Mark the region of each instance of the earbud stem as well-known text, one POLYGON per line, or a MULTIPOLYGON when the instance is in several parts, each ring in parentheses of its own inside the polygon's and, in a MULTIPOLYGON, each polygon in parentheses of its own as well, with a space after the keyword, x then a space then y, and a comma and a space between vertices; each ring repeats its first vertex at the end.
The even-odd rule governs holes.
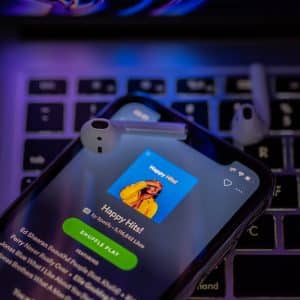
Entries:
POLYGON ((264 67, 259 64, 252 64, 249 71, 252 88, 252 96, 253 104, 243 104, 238 107, 232 120, 231 131, 234 143, 240 147, 246 146, 260 142, 267 134, 269 130, 271 117, 270 114, 270 109, 268 89, 266 76, 264 67))
POLYGON ((271 118, 270 114, 268 86, 267 81, 265 69, 263 65, 259 64, 252 64, 250 67, 250 76, 252 87, 252 99, 256 112, 259 117, 264 123, 267 128, 271 127, 270 126, 270 122, 271 118))

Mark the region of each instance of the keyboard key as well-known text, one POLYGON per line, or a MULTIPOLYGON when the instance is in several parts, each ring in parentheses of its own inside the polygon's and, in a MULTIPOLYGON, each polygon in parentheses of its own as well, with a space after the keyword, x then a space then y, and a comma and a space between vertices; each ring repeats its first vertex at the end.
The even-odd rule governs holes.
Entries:
POLYGON ((21 191, 23 191, 37 178, 35 177, 25 177, 22 179, 21 186, 21 191))
POLYGON ((235 110, 242 104, 251 103, 251 101, 249 100, 242 100, 240 101, 222 101, 220 104, 219 111, 220 115, 219 122, 219 126, 220 130, 224 131, 228 131, 231 129, 231 125, 232 119, 234 115, 235 110))
POLYGON ((300 169, 300 154, 299 156, 300 150, 300 138, 296 138, 294 139, 293 148, 293 158, 294 166, 296 169, 300 169))
POLYGON ((28 104, 27 117, 27 121, 26 130, 31 132, 48 131, 63 131, 64 113, 64 109, 63 104, 59 103, 45 103, 41 104, 32 103, 28 104))
POLYGON ((280 93, 300 93, 300 76, 290 75, 292 76, 278 76, 275 80, 275 92, 280 93))
POLYGON ((287 297, 300 297, 300 286, 299 282, 300 274, 300 256, 294 255, 285 256, 283 255, 257 255, 253 256, 243 255, 239 255, 235 257, 234 264, 234 295, 237 297, 278 297, 275 299, 287 299, 287 297))
POLYGON ((300 128, 300 117, 299 119, 300 111, 300 100, 289 100, 279 101, 275 100, 277 101, 272 101, 271 106, 271 114, 272 116, 271 129, 276 130, 299 130, 300 128))
POLYGON ((80 80, 79 82, 78 89, 78 93, 81 94, 91 95, 92 94, 115 94, 117 91, 117 85, 115 80, 113 79, 100 79, 94 78, 96 79, 88 79, 80 80))
POLYGON ((284 227, 284 242, 285 248, 290 249, 300 249, 300 215, 290 215, 284 217, 283 225, 284 227))
POLYGON ((23 166, 24 170, 41 170, 48 166, 51 161, 67 146, 70 140, 66 139, 29 139, 25 141, 25 146, 23 162, 23 166))
POLYGON ((75 131, 80 131, 81 128, 84 123, 96 115, 97 112, 104 108, 107 103, 105 102, 91 102, 87 103, 85 102, 83 103, 76 103, 75 122, 74 127, 75 131))
POLYGON ((271 249, 275 248, 275 241, 274 224, 274 220, 273 216, 269 215, 263 215, 257 220, 252 224, 250 225, 248 229, 244 232, 239 240, 237 247, 239 249, 271 249))
POLYGON ((211 95, 215 93, 215 86, 214 79, 212 78, 187 78, 185 79, 179 79, 177 82, 177 93, 182 94, 209 94, 211 95))
POLYGON ((276 170, 284 168, 283 147, 282 139, 277 137, 275 138, 268 138, 257 144, 245 147, 246 152, 258 159, 271 168, 276 170))
POLYGON ((251 92, 251 82, 248 76, 231 76, 227 78, 226 83, 226 92, 229 94, 239 94, 237 95, 246 94, 250 94, 251 92))
POLYGON ((130 121, 144 121, 142 122, 149 121, 154 122, 158 121, 161 117, 161 114, 148 107, 141 103, 138 103, 134 102, 123 106, 113 114, 112 118, 113 120, 130 121))
POLYGON ((34 95, 53 95, 66 94, 67 86, 67 82, 64 80, 48 79, 44 79, 42 80, 30 80, 28 90, 29 94, 34 95))
POLYGON ((172 106, 175 109, 183 114, 184 114, 192 121, 194 121, 199 124, 207 128, 208 128, 208 106, 206 102, 174 102, 172 106))
POLYGON ((276 182, 276 186, 274 192, 274 196, 272 201, 271 208, 281 208, 285 209, 292 208, 297 208, 298 206, 298 198, 297 177, 295 176, 286 176, 280 175, 282 176, 277 176, 276 182))
POLYGON ((128 82, 128 92, 130 93, 139 92, 143 92, 153 94, 165 94, 166 92, 166 84, 164 80, 160 79, 130 79, 128 82))
POLYGON ((192 296, 193 297, 224 297, 225 295, 225 267, 223 262, 221 265, 220 265, 208 275, 206 279, 198 284, 192 296))

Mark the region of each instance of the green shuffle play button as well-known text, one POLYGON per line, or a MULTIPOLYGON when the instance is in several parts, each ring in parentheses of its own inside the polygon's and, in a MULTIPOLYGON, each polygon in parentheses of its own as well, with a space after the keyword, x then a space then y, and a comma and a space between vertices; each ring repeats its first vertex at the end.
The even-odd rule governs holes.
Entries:
POLYGON ((68 218, 63 224, 63 229, 64 233, 71 237, 80 243, 106 260, 122 270, 127 271, 134 269, 138 263, 138 259, 136 255, 108 237, 80 220, 76 218, 68 218))

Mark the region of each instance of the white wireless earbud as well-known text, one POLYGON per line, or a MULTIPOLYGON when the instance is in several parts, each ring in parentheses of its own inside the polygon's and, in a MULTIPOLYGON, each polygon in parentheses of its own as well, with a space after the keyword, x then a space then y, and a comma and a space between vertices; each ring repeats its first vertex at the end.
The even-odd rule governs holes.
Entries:
POLYGON ((122 134, 130 134, 148 136, 156 136, 174 138, 180 140, 186 139, 187 133, 186 125, 182 123, 162 122, 152 122, 130 121, 120 121, 97 118, 98 119, 93 119, 85 123, 82 127, 80 132, 80 136, 83 146, 93 152, 102 153, 111 151, 118 143, 122 134))
POLYGON ((236 109, 235 114, 232 120, 231 129, 232 136, 236 145, 240 147, 257 143, 263 139, 268 133, 270 125, 270 115, 269 98, 265 71, 263 66, 259 64, 254 64, 250 66, 250 77, 252 88, 252 98, 253 104, 242 104, 236 109))
POLYGON ((237 146, 247 146, 259 142, 267 134, 268 130, 267 126, 265 124, 259 117, 255 110, 254 106, 250 104, 241 104, 237 109, 235 113, 234 117, 232 121, 232 129, 231 133, 237 146))

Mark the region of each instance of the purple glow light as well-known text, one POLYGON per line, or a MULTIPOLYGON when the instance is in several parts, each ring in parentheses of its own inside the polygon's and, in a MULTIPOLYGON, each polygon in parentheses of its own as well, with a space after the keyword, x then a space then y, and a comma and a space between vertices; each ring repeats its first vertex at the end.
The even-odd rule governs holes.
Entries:
POLYGON ((175 5, 181 2, 181 0, 171 0, 170 2, 165 4, 159 8, 156 9, 152 11, 151 15, 158 16, 164 14, 164 12, 171 8, 175 5))
MULTIPOLYGON (((59 15, 62 16, 80 16, 92 14, 102 11, 106 11, 110 3, 116 1, 116 6, 120 0, 91 0, 87 1, 77 0, 13 0, 8 4, 0 4, 0 14, 6 15, 29 16, 59 15)), ((156 4, 154 0, 141 0, 137 3, 133 4, 128 4, 128 8, 118 9, 117 7, 112 11, 107 12, 112 16, 133 16, 140 13, 150 16, 179 16, 188 14, 201 6, 201 5, 208 0, 166 0, 161 2, 161 4, 157 4, 155 8, 149 9, 156 4)))
POLYGON ((152 16, 178 16, 185 15, 193 11, 198 8, 206 2, 208 0, 172 0, 167 4, 166 4, 161 7, 154 10, 149 14, 152 16))

